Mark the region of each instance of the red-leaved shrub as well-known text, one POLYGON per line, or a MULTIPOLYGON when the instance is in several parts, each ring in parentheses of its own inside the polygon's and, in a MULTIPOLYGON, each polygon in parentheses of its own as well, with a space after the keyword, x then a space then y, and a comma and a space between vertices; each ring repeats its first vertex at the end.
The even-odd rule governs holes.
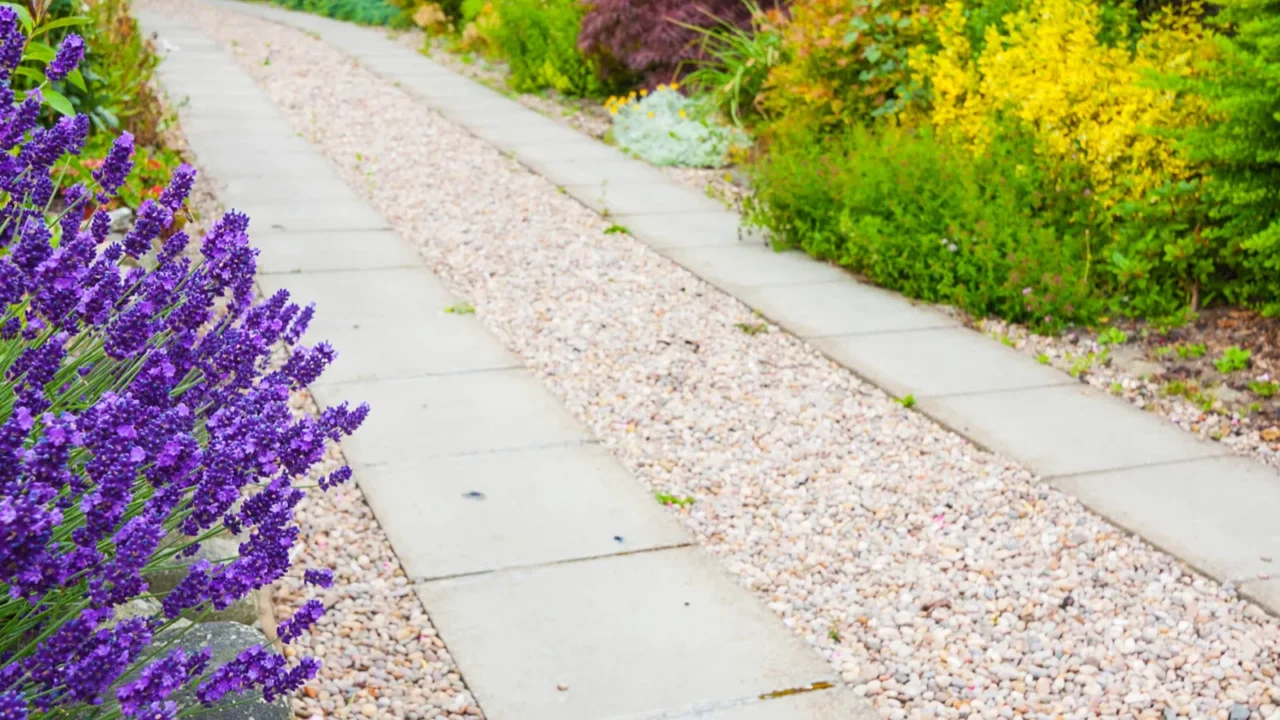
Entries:
MULTIPOLYGON (((711 29, 722 21, 731 23, 745 30, 750 28, 752 11, 744 0, 587 0, 588 10, 582 21, 578 42, 580 51, 600 57, 604 72, 617 75, 628 75, 638 78, 647 88, 670 82, 693 70, 700 55, 704 35, 686 25, 711 29)), ((767 0, 758 4, 763 8, 784 7, 788 0, 767 0)))

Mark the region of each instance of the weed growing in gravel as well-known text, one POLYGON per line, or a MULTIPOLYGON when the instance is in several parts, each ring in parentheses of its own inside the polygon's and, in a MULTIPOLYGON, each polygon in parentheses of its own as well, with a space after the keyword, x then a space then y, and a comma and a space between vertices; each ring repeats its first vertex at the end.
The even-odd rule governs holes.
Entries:
POLYGON ((604 230, 604 234, 630 234, 629 229, 625 226, 614 223, 604 230))
POLYGON ((1204 356, 1207 351, 1207 347, 1202 342, 1197 344, 1185 344, 1177 346, 1176 351, 1179 357, 1183 359, 1196 359, 1204 356))
POLYGON ((830 639, 837 643, 841 642, 841 636, 838 631, 834 628, 829 630, 828 635, 829 639, 830 639))
POLYGON ((763 333, 767 331, 767 324, 763 323, 750 323, 740 322, 735 324, 737 328, 748 335, 754 336, 763 333))
POLYGON ((1247 368, 1249 364, 1251 356, 1251 351, 1237 347, 1239 346, 1232 346, 1225 349, 1222 356, 1214 360, 1214 365, 1217 370, 1224 374, 1247 368))
POLYGON ((1269 381, 1250 381, 1248 384, 1249 389, 1256 395, 1265 399, 1275 396, 1280 389, 1280 384, 1269 381))
POLYGON ((656 492, 655 497, 661 504, 669 506, 686 507, 692 505, 696 500, 691 496, 686 496, 682 497, 662 492, 656 492))
POLYGON ((1123 394, 1124 389, 1122 384, 1117 381, 1113 381, 1110 386, 1110 390, 1111 394, 1118 396, 1123 394))
POLYGON ((1097 341, 1100 346, 1113 345, 1121 345, 1127 342, 1129 338, 1128 334, 1116 327, 1109 327, 1098 335, 1097 341))
POLYGON ((1040 353, 1037 357, 1038 362, 1043 365, 1049 365, 1051 361, 1050 356, 1045 353, 1040 353))
MULTIPOLYGON (((1091 369, 1098 357, 1095 353, 1090 352, 1082 356, 1075 357, 1068 372, 1071 376, 1077 378, 1091 369)), ((1071 359, 1070 355, 1067 359, 1071 359)))
POLYGON ((467 315, 475 313, 475 307, 471 304, 467 302, 460 302, 445 308, 445 312, 450 314, 467 315))
POLYGON ((895 398, 895 402, 899 403, 903 408, 913 408, 917 404, 913 394, 909 394, 900 398, 895 398))

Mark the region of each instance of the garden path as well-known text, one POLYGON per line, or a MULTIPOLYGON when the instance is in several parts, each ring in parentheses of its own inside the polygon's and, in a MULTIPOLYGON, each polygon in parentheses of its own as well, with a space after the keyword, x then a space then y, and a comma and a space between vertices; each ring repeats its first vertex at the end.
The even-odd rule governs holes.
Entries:
POLYGON ((144 21, 177 47, 161 70, 172 95, 190 95, 182 120, 201 163, 227 185, 224 201, 250 212, 263 254, 263 289, 285 287, 319 303, 315 336, 329 338, 343 355, 315 392, 319 400, 368 399, 375 415, 345 448, 368 499, 482 707, 491 718, 796 717, 849 717, 861 712, 845 694, 866 695, 889 717, 943 717, 970 711, 1091 715, 1129 709, 1156 718, 1163 706, 1193 716, 1275 712, 1278 624, 1235 593, 1280 610, 1280 582, 1268 574, 1279 551, 1280 479, 1273 470, 1203 442, 920 307, 795 253, 774 254, 740 230, 737 216, 647 167, 404 49, 373 30, 254 4, 157 2, 144 21), (805 651, 703 554, 713 554, 829 663, 805 651), (831 667, 847 685, 765 701, 751 698, 825 679, 831 667), (1208 581, 1077 504, 1075 499, 1220 582, 1208 581), (664 516, 631 477, 648 484, 672 509, 664 516), (909 410, 846 372, 846 368, 915 406, 909 410), (759 325, 751 307, 788 332, 759 325))
POLYGON ((349 398, 369 401, 376 409, 359 438, 343 445, 344 453, 406 571, 489 718, 512 720, 687 717, 744 720, 769 717, 824 718, 864 716, 870 708, 836 683, 835 672, 715 564, 531 375, 426 267, 421 257, 371 208, 346 187, 315 150, 292 131, 248 75, 196 29, 145 13, 142 24, 181 51, 168 57, 160 74, 171 97, 182 98, 182 125, 200 166, 223 185, 222 202, 249 215, 260 255, 260 287, 267 296, 282 288, 318 306, 310 332, 340 348, 340 358, 311 391, 321 406, 349 398))

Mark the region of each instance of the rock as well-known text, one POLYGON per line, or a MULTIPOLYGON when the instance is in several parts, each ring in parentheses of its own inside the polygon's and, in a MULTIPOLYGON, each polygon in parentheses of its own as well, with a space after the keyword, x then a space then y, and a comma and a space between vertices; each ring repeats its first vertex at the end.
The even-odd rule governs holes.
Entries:
MULTIPOLYGON (((219 563, 238 556, 239 542, 228 536, 220 536, 206 539, 193 556, 185 558, 174 557, 165 565, 145 573, 152 594, 166 594, 188 575, 188 567, 199 559, 206 559, 213 563, 219 563)), ((258 596, 256 592, 240 599, 224 610, 212 610, 206 606, 207 614, 200 611, 190 612, 185 616, 194 621, 199 617, 201 622, 235 622, 252 626, 259 618, 258 596)))
POLYGON ((1247 398, 1245 393, 1225 385, 1218 385, 1203 392, 1209 395, 1226 406, 1234 406, 1243 402, 1247 398))
POLYGON ((161 602, 152 598, 138 598, 114 607, 114 622, 120 622, 131 618, 140 617, 148 618, 159 615, 162 611, 161 602))
MULTIPOLYGON (((239 653, 251 647, 268 644, 268 639, 257 630, 235 622, 211 622, 194 626, 185 632, 177 633, 168 629, 157 638, 157 645, 182 648, 193 653, 205 647, 211 648, 212 656, 209 667, 216 668, 235 658, 239 653)), ((282 697, 271 703, 264 702, 259 688, 237 695, 229 695, 212 708, 201 709, 183 718, 191 720, 291 720, 293 714, 288 697, 282 697)), ((193 698, 194 688, 186 688, 170 697, 181 708, 195 708, 199 705, 193 698)))
POLYGON ((125 233, 132 228, 133 221, 133 211, 127 207, 122 207, 109 211, 110 224, 109 229, 111 233, 125 233))
POLYGON ((1113 346, 1110 356, 1112 366, 1124 373, 1136 377, 1154 376, 1158 377, 1164 375, 1167 370, 1164 364, 1148 359, 1145 355, 1143 349, 1135 345, 1113 346))
POLYGON ((1228 720, 1248 720, 1250 716, 1250 710, 1248 706, 1238 703, 1234 703, 1231 708, 1228 716, 1228 720))

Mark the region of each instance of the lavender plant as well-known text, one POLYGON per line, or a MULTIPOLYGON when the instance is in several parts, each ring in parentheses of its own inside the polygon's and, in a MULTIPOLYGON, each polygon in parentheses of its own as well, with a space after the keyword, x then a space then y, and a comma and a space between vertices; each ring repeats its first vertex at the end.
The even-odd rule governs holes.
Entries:
MULTIPOLYGON (((223 608, 286 574, 298 532, 293 512, 303 493, 298 484, 323 458, 325 443, 353 432, 368 414, 367 405, 330 407, 317 417, 293 418, 288 395, 314 381, 336 355, 328 344, 299 345, 313 312, 292 302, 285 291, 260 302, 253 293, 256 251, 247 240, 248 217, 232 211, 217 221, 196 248, 182 228, 195 170, 182 165, 160 197, 142 202, 136 224, 119 242, 109 241, 106 205, 131 172, 132 136, 122 133, 89 183, 57 191, 56 179, 85 143, 90 121, 83 115, 66 115, 41 128, 42 85, 18 98, 9 85, 39 27, 7 5, 0 10, 0 198, 0 720, 61 717, 171 719, 182 713, 173 693, 185 688, 203 705, 256 688, 268 701, 297 689, 318 671, 319 661, 308 657, 292 664, 268 648, 253 647, 222 667, 208 668, 210 653, 170 648, 189 614, 223 608), (147 573, 196 553, 201 543, 226 530, 243 538, 236 558, 196 561, 175 589, 161 597, 149 592, 147 573), (161 601, 155 614, 126 617, 118 610, 141 597, 161 601), (279 370, 270 370, 269 356, 282 343, 293 349, 279 370)), ((85 53, 82 41, 72 34, 46 62, 47 78, 65 77, 85 53)), ((316 622, 324 608, 314 599, 279 627, 279 636, 288 643, 316 622)), ((306 582, 328 587, 333 573, 323 568, 306 570, 306 582)), ((352 471, 344 467, 319 481, 325 489, 349 479, 352 471)))

